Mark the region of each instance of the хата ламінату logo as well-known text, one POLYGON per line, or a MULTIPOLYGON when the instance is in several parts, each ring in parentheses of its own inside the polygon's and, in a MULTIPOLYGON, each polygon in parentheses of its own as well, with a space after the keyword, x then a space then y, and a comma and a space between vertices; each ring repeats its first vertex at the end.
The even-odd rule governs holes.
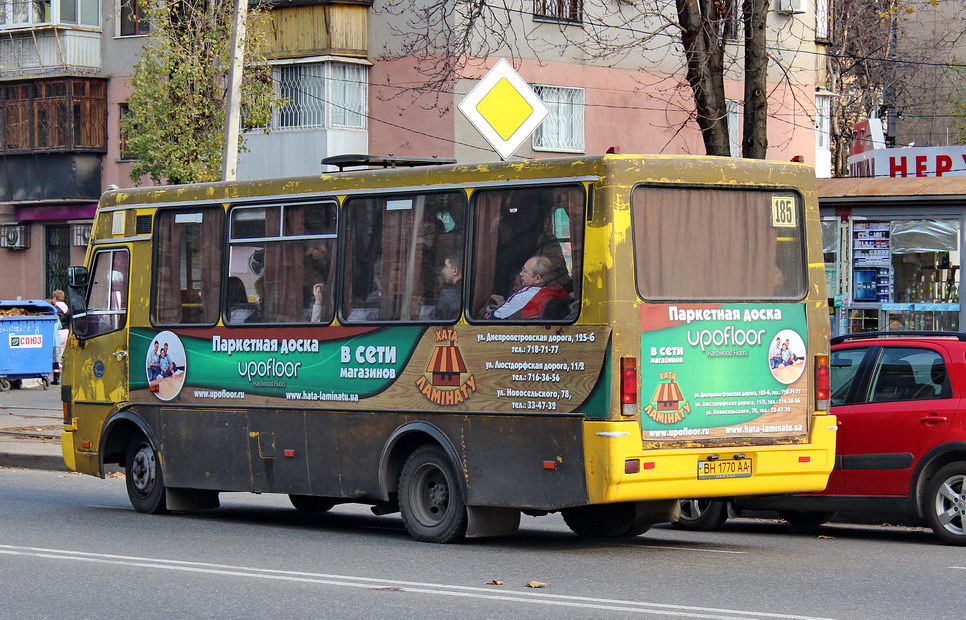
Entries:
POLYGON ((655 421, 664 424, 673 424, 681 421, 691 412, 690 405, 685 399, 676 381, 677 373, 668 371, 659 373, 659 383, 651 401, 644 409, 646 414, 655 421))
POLYGON ((463 402, 477 389, 473 375, 468 372, 458 345, 458 334, 456 330, 447 329, 436 331, 436 344, 424 374, 418 377, 415 383, 423 395, 432 402, 441 405, 455 405, 463 402))

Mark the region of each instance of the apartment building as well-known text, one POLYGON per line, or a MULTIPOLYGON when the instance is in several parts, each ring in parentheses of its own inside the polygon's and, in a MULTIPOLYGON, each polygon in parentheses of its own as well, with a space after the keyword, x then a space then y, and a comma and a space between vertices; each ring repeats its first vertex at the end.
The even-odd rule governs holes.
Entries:
MULTIPOLYGON (((442 44, 446 34, 419 30, 420 2, 397 3, 392 0, 278 0, 271 5, 272 30, 267 51, 276 87, 288 103, 274 114, 270 130, 249 132, 237 168, 238 179, 322 173, 322 157, 350 153, 422 157, 454 157, 462 162, 481 162, 499 158, 455 107, 499 57, 507 57, 550 108, 550 116, 513 158, 547 157, 604 152, 613 146, 626 153, 703 154, 704 146, 696 125, 689 121, 692 109, 678 42, 673 37, 674 3, 655 11, 652 0, 517 0, 495 26, 503 41, 488 41, 484 24, 472 39, 485 45, 458 50, 442 44), (618 20, 601 37, 627 50, 593 50, 587 34, 604 20, 618 20), (444 80, 427 89, 426 62, 454 68, 444 80)), ((0 0, 0 276, 0 299, 42 297, 64 286, 64 268, 81 260, 91 217, 100 194, 110 185, 130 186, 130 160, 118 125, 130 91, 130 75, 151 24, 140 18, 139 0, 0 0)), ((829 95, 816 88, 824 83, 824 50, 828 33, 828 0, 774 0, 767 21, 769 52, 774 59, 769 75, 769 159, 798 159, 827 169, 829 95)), ((725 80, 734 155, 738 156, 742 97, 740 0, 729 0, 735 12, 720 25, 729 42, 725 80)))

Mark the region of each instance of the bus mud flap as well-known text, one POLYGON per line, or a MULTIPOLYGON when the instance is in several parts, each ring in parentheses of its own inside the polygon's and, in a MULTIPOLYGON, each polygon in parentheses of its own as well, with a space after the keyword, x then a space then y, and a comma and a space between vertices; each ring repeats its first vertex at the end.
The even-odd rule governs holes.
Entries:
POLYGON ((175 488, 166 488, 166 504, 168 509, 172 511, 189 511, 215 509, 220 506, 219 495, 217 491, 213 491, 197 489, 175 488))
POLYGON ((467 506, 468 520, 466 538, 512 535, 518 531, 520 520, 520 510, 510 508, 488 507, 479 507, 467 506))

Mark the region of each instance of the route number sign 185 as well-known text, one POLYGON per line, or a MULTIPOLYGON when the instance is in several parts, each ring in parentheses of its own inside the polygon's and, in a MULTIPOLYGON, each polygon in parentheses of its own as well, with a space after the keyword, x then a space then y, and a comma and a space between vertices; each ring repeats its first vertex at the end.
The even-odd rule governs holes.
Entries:
POLYGON ((797 213, 795 207, 795 201, 794 197, 788 196, 773 196, 772 201, 771 218, 773 227, 797 227, 797 213))

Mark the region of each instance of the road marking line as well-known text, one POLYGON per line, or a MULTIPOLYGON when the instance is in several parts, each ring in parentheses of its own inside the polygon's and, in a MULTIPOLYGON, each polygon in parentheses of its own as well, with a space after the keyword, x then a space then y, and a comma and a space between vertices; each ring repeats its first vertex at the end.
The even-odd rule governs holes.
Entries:
POLYGON ((25 547, 0 544, 0 554, 150 568, 218 575, 264 579, 358 588, 384 588, 389 586, 405 592, 473 598, 612 611, 634 612, 644 614, 724 620, 733 620, 737 617, 791 620, 830 620, 807 616, 770 613, 612 599, 551 594, 539 592, 514 592, 498 593, 488 588, 316 573, 175 560, 170 560, 31 547, 25 547))

